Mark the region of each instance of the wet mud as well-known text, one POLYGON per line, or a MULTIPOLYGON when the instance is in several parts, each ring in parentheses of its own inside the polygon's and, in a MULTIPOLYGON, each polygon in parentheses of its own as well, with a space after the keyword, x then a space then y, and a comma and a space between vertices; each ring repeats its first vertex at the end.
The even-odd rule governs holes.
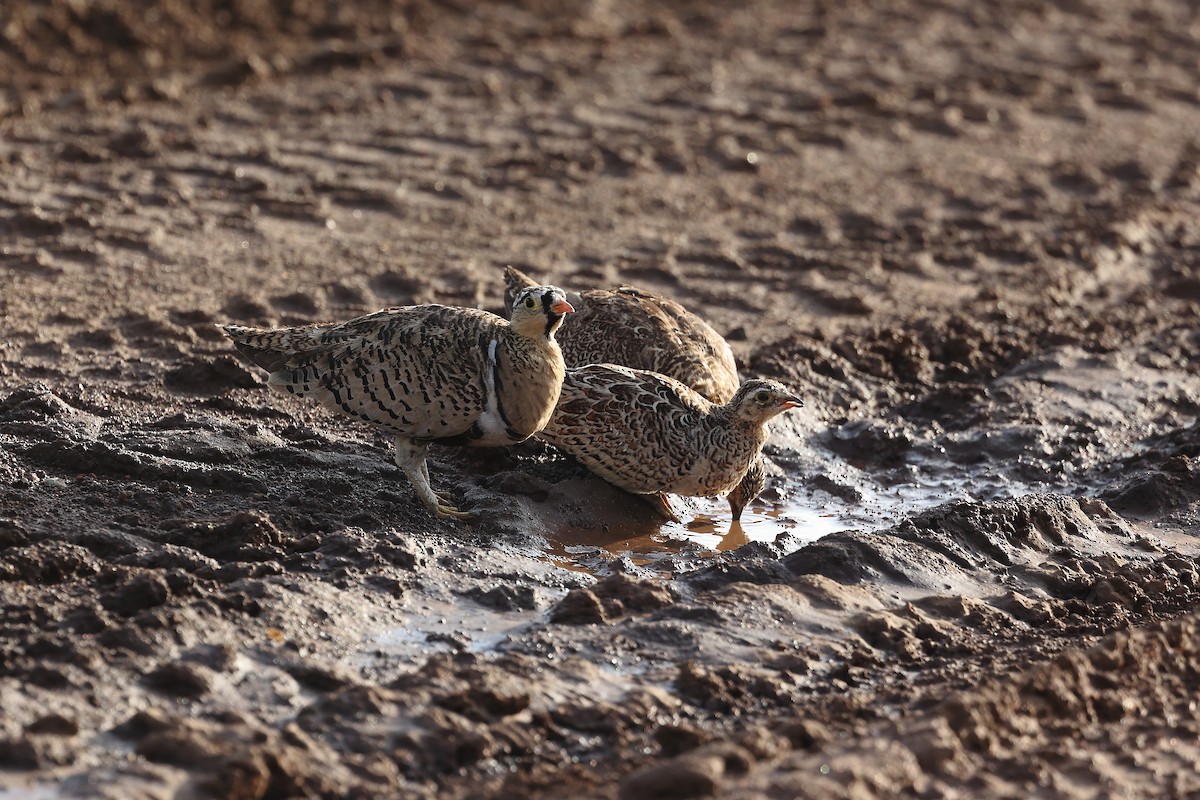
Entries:
POLYGON ((517 4, 53 2, 0 11, 0 406, 0 798, 389 797, 421 798, 1162 797, 1196 793, 1200 499, 1197 311, 1200 300, 1200 18, 1188 2, 974 3, 521 3, 517 4), (216 324, 278 325, 346 318, 392 304, 439 302, 501 310, 505 264, 575 290, 631 283, 678 299, 730 339, 742 374, 784 380, 807 404, 772 424, 767 491, 735 525, 722 501, 680 500, 678 525, 536 442, 504 450, 433 450, 432 483, 481 516, 473 525, 430 518, 411 493, 382 436, 265 388, 263 376, 236 355, 216 324))

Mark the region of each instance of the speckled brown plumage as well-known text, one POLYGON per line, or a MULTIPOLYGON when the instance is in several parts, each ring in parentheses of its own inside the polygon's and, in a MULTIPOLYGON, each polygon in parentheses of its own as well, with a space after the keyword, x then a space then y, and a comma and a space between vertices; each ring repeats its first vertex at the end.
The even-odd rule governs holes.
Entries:
POLYGON ((726 497, 731 511, 732 521, 740 521, 742 513, 745 507, 762 493, 766 486, 766 471, 763 457, 761 453, 752 463, 745 475, 739 483, 726 497))
MULTIPOLYGON (((711 326, 676 302, 661 295, 622 285, 615 290, 595 289, 567 295, 577 312, 570 326, 562 331, 559 340, 568 367, 597 363, 610 363, 656 372, 678 380, 714 402, 722 403, 731 399, 740 384, 730 345, 711 326)), ((511 298, 522 289, 535 284, 532 278, 511 267, 505 269, 506 305, 511 307, 511 298)))
POLYGON ((565 365, 554 334, 570 307, 559 288, 538 285, 524 290, 516 299, 510 322, 482 310, 432 305, 391 308, 337 324, 308 325, 270 330, 235 326, 222 326, 241 352, 270 373, 269 385, 287 393, 310 397, 328 407, 395 434, 396 463, 405 471, 423 503, 441 516, 464 516, 430 487, 425 457, 429 444, 505 445, 523 441, 548 423, 559 395, 565 365))
MULTIPOLYGON (((730 345, 711 326, 676 302, 657 294, 622 285, 614 290, 595 289, 567 295, 577 311, 570 327, 564 329, 559 338, 567 367, 599 363, 610 363, 659 373, 675 379, 716 403, 725 403, 733 397, 740 383, 730 345)), ((760 457, 747 472, 745 478, 727 497, 733 520, 739 520, 745 507, 765 489, 765 467, 760 457)), ((527 275, 512 267, 505 267, 506 305, 511 308, 511 299, 522 289, 537 283, 527 275)))
POLYGON ((651 372, 607 364, 568 368, 555 415, 538 436, 576 457, 591 471, 627 491, 647 495, 667 493, 695 496, 724 495, 734 490, 755 463, 768 436, 767 421, 784 410, 800 405, 801 401, 778 382, 755 379, 743 383, 729 403, 715 404, 676 380, 651 372))

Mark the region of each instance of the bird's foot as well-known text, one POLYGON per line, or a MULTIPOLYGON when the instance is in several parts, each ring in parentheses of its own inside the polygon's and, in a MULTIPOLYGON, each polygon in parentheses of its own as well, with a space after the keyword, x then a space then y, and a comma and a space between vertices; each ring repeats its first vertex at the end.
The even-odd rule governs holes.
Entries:
POLYGON ((428 443, 415 440, 409 440, 402 436, 398 436, 395 441, 395 461, 409 479, 418 498, 431 513, 442 518, 469 519, 474 517, 474 513, 461 511, 454 506, 448 494, 434 491, 430 485, 428 469, 425 459, 428 443))
POLYGON ((471 519, 476 516, 476 512, 472 511, 464 511, 457 508, 453 505, 451 495, 445 492, 433 491, 437 501, 436 506, 433 510, 438 516, 462 519, 471 519))
POLYGON ((654 510, 666 520, 671 522, 680 523, 682 520, 673 508, 669 499, 665 493, 658 493, 653 495, 642 495, 650 504, 654 510))
POLYGON ((456 508, 447 501, 447 497, 441 493, 436 493, 438 500, 435 507, 431 509, 438 517, 466 520, 472 519, 476 516, 474 512, 460 510, 456 508))

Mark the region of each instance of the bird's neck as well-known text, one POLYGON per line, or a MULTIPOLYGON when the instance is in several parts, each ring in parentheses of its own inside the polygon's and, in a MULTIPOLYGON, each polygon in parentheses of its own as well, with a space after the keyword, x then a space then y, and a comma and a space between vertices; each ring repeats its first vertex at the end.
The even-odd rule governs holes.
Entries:
POLYGON ((759 426, 755 423, 738 414, 732 404, 713 405, 709 415, 710 419, 725 427, 740 430, 750 430, 759 426))
POLYGON ((766 423, 747 418, 743 415, 738 414, 729 404, 720 406, 714 406, 707 417, 707 424, 719 432, 720 436, 731 441, 746 442, 750 447, 761 448, 768 438, 769 430, 766 423))
POLYGON ((565 367, 561 351, 554 338, 542 336, 528 337, 511 330, 503 330, 498 337, 495 353, 495 375, 499 376, 497 389, 500 405, 511 427, 524 438, 540 430, 548 423, 557 403, 565 374, 565 367))
POLYGON ((759 455, 768 438, 768 430, 764 424, 748 424, 731 413, 721 414, 722 409, 718 408, 711 413, 705 423, 709 428, 707 435, 707 445, 716 452, 720 452, 727 463, 736 467, 734 471, 738 474, 738 479, 759 455))

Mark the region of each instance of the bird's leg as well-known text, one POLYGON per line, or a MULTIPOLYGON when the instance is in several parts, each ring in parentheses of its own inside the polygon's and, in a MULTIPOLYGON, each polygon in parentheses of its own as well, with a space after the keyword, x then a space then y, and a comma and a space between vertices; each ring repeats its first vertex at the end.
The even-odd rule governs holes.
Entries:
POLYGON ((407 437, 397 436, 395 440, 395 463, 405 473, 422 503, 434 514, 441 517, 468 518, 471 514, 460 511, 451 505, 441 496, 434 492, 431 486, 427 466, 425 460, 429 443, 421 443, 407 437))
POLYGON ((733 522, 740 521, 744 508, 757 498, 766 487, 766 474, 763 459, 760 453, 751 464, 748 470, 739 483, 727 496, 733 522))
POLYGON ((731 516, 731 521, 735 524, 739 524, 744 507, 735 497, 732 493, 726 497, 730 508, 731 516))
MULTIPOLYGON (((433 490, 433 494, 441 501, 449 506, 451 498, 449 494, 441 491, 433 490)), ((427 484, 430 484, 430 479, 428 469, 428 465, 426 460, 422 460, 421 465, 421 472, 424 479, 427 484)))
POLYGON ((418 498, 430 511, 437 512, 438 499, 432 490, 425 461, 428 445, 398 435, 394 441, 395 452, 394 457, 395 462, 408 478, 418 498))
POLYGON ((682 521, 673 509, 667 496, 665 493, 656 493, 658 494, 642 495, 659 514, 669 521, 679 523, 682 521))

